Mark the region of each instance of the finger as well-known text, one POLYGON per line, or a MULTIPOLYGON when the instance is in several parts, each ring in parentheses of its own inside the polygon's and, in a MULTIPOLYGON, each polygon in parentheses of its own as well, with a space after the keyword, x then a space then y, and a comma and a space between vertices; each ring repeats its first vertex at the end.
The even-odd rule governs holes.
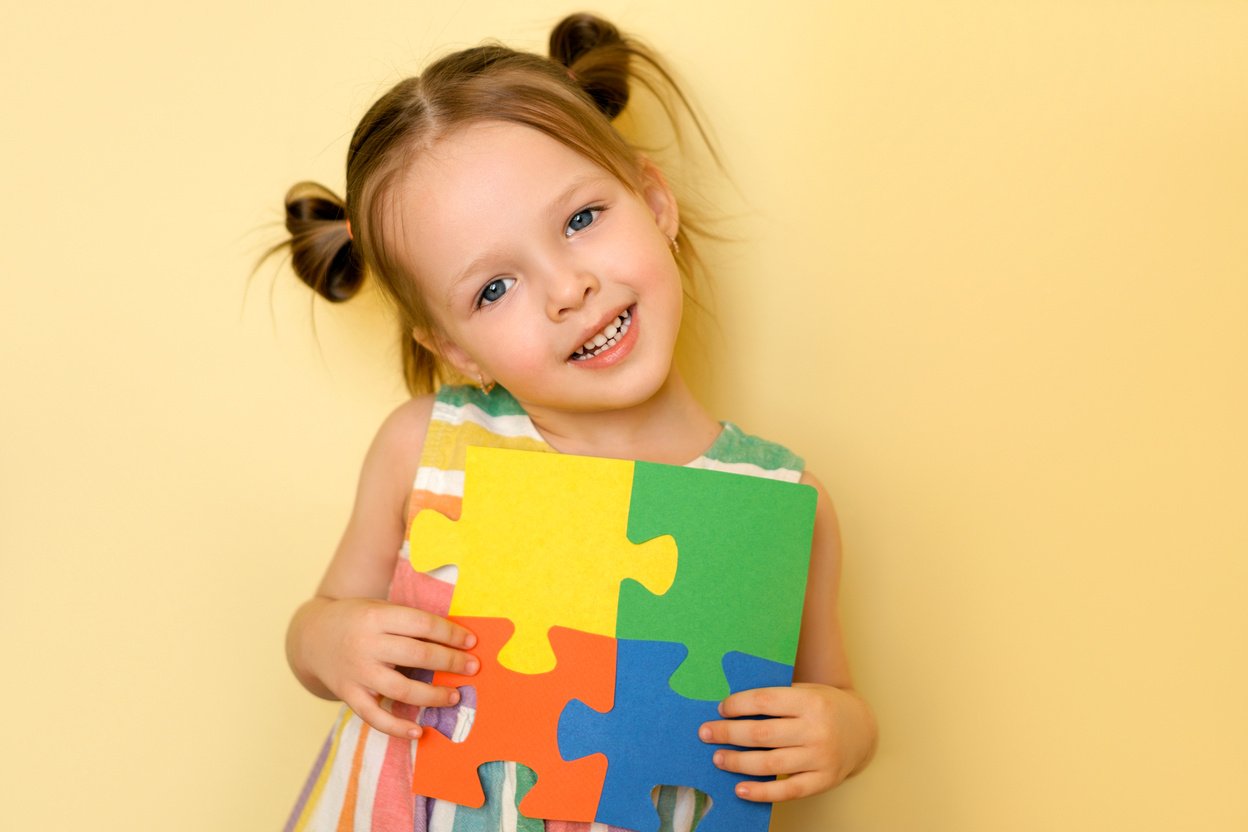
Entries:
POLYGON ((794 717, 802 714, 804 702, 808 702, 809 696, 807 692, 791 687, 772 687, 752 689, 732 694, 720 702, 719 711, 723 717, 760 716, 794 717))
POLYGON ((722 770, 742 774, 765 777, 791 774, 808 770, 810 761, 803 748, 788 747, 762 751, 741 751, 729 749, 717 749, 713 756, 713 764, 722 770))
POLYGON ((387 632, 463 649, 469 649, 476 645, 476 637, 470 630, 443 617, 425 611, 399 605, 387 605, 384 609, 381 629, 387 632))
POLYGON ((443 645, 408 637, 393 636, 383 641, 378 651, 378 658, 381 662, 395 666, 448 672, 463 676, 473 676, 479 669, 480 663, 476 656, 443 645))
POLYGON ((393 669, 384 668, 366 682, 373 690, 390 699, 420 707, 447 707, 457 704, 460 698, 458 690, 453 687, 437 686, 410 679, 393 669))
POLYGON ((802 772, 783 779, 764 781, 743 781, 734 788, 737 797, 754 802, 774 802, 790 800, 807 796, 826 789, 830 786, 830 778, 811 772, 802 772))
POLYGON ((750 748, 773 748, 802 745, 801 726, 798 720, 790 718, 766 718, 762 719, 739 719, 715 721, 704 723, 699 727, 699 738, 708 743, 739 746, 750 748))
POLYGON ((422 734, 422 728, 413 721, 400 718, 395 716, 380 705, 376 696, 361 688, 358 688, 342 700, 362 720, 372 728, 381 732, 400 739, 416 739, 422 734))

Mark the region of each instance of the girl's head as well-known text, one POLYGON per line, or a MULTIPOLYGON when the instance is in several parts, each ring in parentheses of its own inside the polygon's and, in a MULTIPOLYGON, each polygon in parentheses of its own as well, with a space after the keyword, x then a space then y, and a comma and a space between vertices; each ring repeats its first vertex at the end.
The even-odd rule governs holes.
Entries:
POLYGON ((666 372, 680 318, 681 274, 690 263, 690 240, 682 233, 674 199, 659 171, 623 139, 610 122, 627 104, 629 82, 641 65, 675 88, 653 56, 600 19, 580 14, 563 20, 551 35, 551 59, 494 45, 466 49, 435 62, 420 76, 401 81, 372 106, 354 132, 348 153, 346 204, 318 184, 300 183, 286 197, 293 265, 300 277, 332 301, 353 296, 366 272, 373 274, 398 307, 403 332, 405 373, 412 392, 427 391, 454 372, 484 384, 499 379, 522 398, 566 388, 562 372, 597 381, 644 330, 647 359, 627 362, 666 372), (600 356, 573 353, 599 331, 632 337, 600 356))

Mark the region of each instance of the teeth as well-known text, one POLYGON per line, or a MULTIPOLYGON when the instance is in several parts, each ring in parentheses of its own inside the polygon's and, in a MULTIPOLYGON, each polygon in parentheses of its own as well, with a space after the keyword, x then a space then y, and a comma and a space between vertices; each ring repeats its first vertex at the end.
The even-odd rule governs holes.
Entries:
POLYGON ((591 339, 576 350, 572 357, 575 360, 584 360, 593 357, 616 344, 627 330, 630 323, 630 316, 626 310, 618 316, 591 339))

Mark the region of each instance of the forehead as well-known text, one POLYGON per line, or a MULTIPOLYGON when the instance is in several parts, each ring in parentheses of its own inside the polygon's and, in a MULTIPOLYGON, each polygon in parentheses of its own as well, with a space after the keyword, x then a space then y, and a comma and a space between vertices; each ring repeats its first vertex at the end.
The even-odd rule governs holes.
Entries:
POLYGON ((410 166, 404 179, 404 197, 417 213, 426 213, 425 208, 449 212, 462 207, 478 211, 488 207, 517 208, 517 197, 525 196, 524 202, 548 200, 565 189, 570 180, 596 178, 613 179, 611 174, 571 148, 534 129, 510 123, 482 122, 459 129, 439 139, 419 154, 410 166))

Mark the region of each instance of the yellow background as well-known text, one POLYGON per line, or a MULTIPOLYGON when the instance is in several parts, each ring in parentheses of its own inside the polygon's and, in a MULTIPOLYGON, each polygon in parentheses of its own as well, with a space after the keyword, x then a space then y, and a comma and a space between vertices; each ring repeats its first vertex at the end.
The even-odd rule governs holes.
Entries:
MULTIPOLYGON (((741 242, 713 249, 719 329, 697 381, 717 414, 800 450, 837 498, 846 538, 845 615, 858 678, 884 726, 878 759, 865 775, 836 792, 779 811, 777 830, 1240 830, 1248 827, 1247 515, 1248 177, 1248 4, 1197 0, 1046 2, 666 3, 618 0, 597 7, 654 44, 679 69, 714 124, 739 192, 721 198, 741 242)), ((1 41, 0 272, 0 626, 4 729, 0 826, 9 829, 279 829, 335 710, 303 692, 284 667, 282 637, 289 611, 312 591, 348 512, 359 459, 381 417, 402 398, 390 324, 375 296, 329 309, 274 266, 247 280, 256 255, 274 241, 284 189, 304 177, 341 189, 346 139, 369 102, 435 52, 492 37, 537 48, 568 2, 221 2, 200 6, 120 0, 109 4, 7 4, 1 41)))

